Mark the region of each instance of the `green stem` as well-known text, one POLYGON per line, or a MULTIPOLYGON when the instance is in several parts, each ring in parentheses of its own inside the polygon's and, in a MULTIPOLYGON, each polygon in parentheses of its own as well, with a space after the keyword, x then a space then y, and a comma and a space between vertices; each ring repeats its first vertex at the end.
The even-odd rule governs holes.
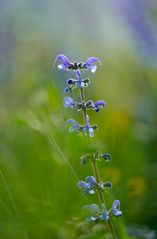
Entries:
MULTIPOLYGON (((106 224, 111 234, 113 239, 118 239, 114 226, 111 221, 110 219, 106 221, 106 224)), ((99 173, 97 167, 96 161, 94 158, 92 161, 92 166, 95 178, 96 178, 97 183, 100 183, 100 178, 99 173)), ((105 206, 105 201, 103 193, 104 192, 98 191, 98 196, 101 207, 104 203, 105 206)), ((81 103, 85 102, 85 98, 84 93, 82 88, 80 88, 80 95, 81 103)), ((87 113, 86 112, 86 108, 81 109, 83 110, 84 123, 86 124, 86 117, 87 113)), ((91 147, 91 141, 89 135, 88 138, 89 144, 91 147)))
MULTIPOLYGON (((113 239, 117 239, 117 235, 113 224, 112 223, 110 219, 106 221, 106 226, 107 224, 108 229, 110 232, 113 238, 113 239)), ((92 164, 94 175, 96 179, 97 183, 100 183, 100 178, 96 163, 95 158, 93 161, 92 159, 92 164)), ((105 206, 105 201, 104 197, 103 192, 99 191, 97 192, 98 194, 99 201, 101 205, 104 204, 105 206)))
MULTIPOLYGON (((94 174, 95 177, 98 184, 100 183, 100 179, 97 167, 95 159, 93 159, 92 162, 92 166, 94 174)), ((101 204, 105 203, 104 196, 102 192, 100 191, 98 191, 98 194, 99 200, 101 204)))
MULTIPOLYGON (((81 103, 85 102, 85 98, 84 93, 82 88, 80 88, 80 93, 81 103)), ((85 124, 86 122, 86 117, 87 113, 86 112, 86 108, 83 108, 83 114, 85 124)))

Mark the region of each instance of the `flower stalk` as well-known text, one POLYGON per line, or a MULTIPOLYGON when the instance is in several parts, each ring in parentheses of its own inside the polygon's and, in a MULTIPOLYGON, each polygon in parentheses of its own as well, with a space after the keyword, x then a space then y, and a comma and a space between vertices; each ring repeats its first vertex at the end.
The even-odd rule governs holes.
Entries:
MULTIPOLYGON (((109 218, 107 221, 106 219, 106 224, 111 234, 113 239, 117 239, 117 236, 114 226, 110 220, 109 218)), ((92 160, 92 166, 94 175, 96 179, 97 183, 100 183, 100 178, 99 173, 96 162, 95 158, 93 159, 92 160)), ((103 191, 98 191, 98 197, 100 205, 102 205, 102 208, 105 204, 105 201, 104 196, 102 192, 103 191)), ((80 96, 81 102, 85 102, 85 98, 83 90, 83 88, 81 88, 80 91, 80 96)), ((84 122, 86 122, 86 116, 87 116, 86 112, 86 108, 82 110, 84 111, 83 112, 84 122)), ((89 135, 88 138, 89 146, 91 146, 91 141, 89 135)))
MULTIPOLYGON (((94 63, 100 63, 99 58, 94 57, 90 57, 83 63, 71 63, 66 56, 61 54, 56 57, 56 61, 61 61, 57 68, 60 70, 67 70, 67 71, 71 70, 75 71, 76 75, 76 79, 71 79, 67 80, 67 86, 63 92, 70 94, 73 90, 78 89, 80 93, 80 102, 76 102, 70 97, 64 97, 64 105, 66 108, 70 108, 74 109, 78 111, 82 110, 84 121, 84 125, 79 125, 74 119, 70 119, 66 122, 72 126, 69 129, 70 132, 82 133, 86 135, 88 139, 90 149, 91 145, 91 140, 94 136, 94 130, 98 129, 97 125, 91 126, 89 122, 89 117, 86 110, 94 110, 99 113, 100 107, 104 108, 106 104, 102 99, 94 103, 91 99, 86 102, 84 92, 84 88, 87 88, 90 82, 89 78, 83 79, 81 78, 81 74, 80 72, 82 69, 92 71, 90 72, 95 73, 97 67, 94 63)), ((90 160, 91 162, 94 176, 87 176, 85 181, 79 181, 77 185, 78 187, 83 189, 83 195, 90 194, 97 194, 98 196, 100 208, 97 204, 94 204, 83 206, 94 214, 90 215, 92 216, 87 217, 87 221, 92 222, 103 221, 105 222, 110 233, 113 239, 118 239, 114 226, 112 223, 112 217, 118 217, 122 215, 122 211, 120 209, 120 204, 119 200, 115 200, 109 210, 107 210, 105 202, 104 193, 105 188, 112 189, 112 182, 101 182, 97 165, 97 159, 101 160, 110 161, 111 158, 109 154, 97 152, 81 156, 81 164, 86 165, 90 160)))

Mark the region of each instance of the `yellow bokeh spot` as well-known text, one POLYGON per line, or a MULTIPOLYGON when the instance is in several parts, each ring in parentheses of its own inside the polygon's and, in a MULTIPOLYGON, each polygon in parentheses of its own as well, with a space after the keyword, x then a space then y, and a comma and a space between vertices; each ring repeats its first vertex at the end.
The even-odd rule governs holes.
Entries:
POLYGON ((129 188, 129 195, 132 196, 138 196, 144 193, 146 189, 146 182, 144 178, 142 177, 133 177, 135 178, 131 178, 128 182, 127 184, 129 188))
POLYGON ((106 168, 105 171, 105 178, 109 179, 113 184, 115 184, 119 181, 120 177, 120 171, 116 168, 106 168))
POLYGON ((110 117, 108 117, 108 122, 109 120, 110 125, 112 125, 112 127, 113 131, 120 132, 126 132, 128 129, 130 125, 131 119, 128 113, 124 111, 113 111, 110 115, 110 117))

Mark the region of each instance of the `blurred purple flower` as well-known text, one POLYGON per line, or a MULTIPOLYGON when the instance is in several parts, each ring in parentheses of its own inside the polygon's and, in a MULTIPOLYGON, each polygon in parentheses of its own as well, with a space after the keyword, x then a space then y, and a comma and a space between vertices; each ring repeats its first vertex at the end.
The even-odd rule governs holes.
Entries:
POLYGON ((89 120, 88 114, 86 117, 86 122, 85 126, 80 125, 73 119, 69 119, 67 122, 67 124, 71 124, 73 125, 69 128, 69 132, 77 132, 75 133, 84 132, 85 134, 89 134, 90 137, 94 137, 94 133, 93 131, 97 129, 97 126, 96 125, 92 126, 91 127, 88 120, 89 120))
POLYGON ((74 108, 75 107, 75 103, 74 100, 70 97, 64 97, 64 107, 67 108, 74 108))
POLYGON ((89 222, 93 222, 97 221, 102 220, 102 221, 109 220, 109 213, 106 209, 104 204, 102 204, 102 212, 100 209, 98 205, 96 204, 92 204, 90 205, 86 205, 82 208, 90 211, 94 214, 93 215, 86 218, 87 221, 89 222))
POLYGON ((120 201, 119 200, 115 200, 112 205, 111 211, 112 215, 116 216, 117 217, 122 215, 122 211, 120 211, 120 201))
POLYGON ((87 176, 85 180, 87 181, 79 181, 77 184, 77 185, 79 188, 83 188, 83 195, 86 195, 87 193, 92 194, 96 193, 95 192, 96 181, 95 177, 91 176, 87 176))
POLYGON ((126 22, 128 23, 128 25, 133 32, 135 36, 138 39, 139 43, 139 48, 137 49, 140 49, 142 53, 147 54, 149 57, 149 54, 156 56, 157 52, 157 38, 153 32, 152 31, 152 26, 148 21, 146 17, 146 13, 148 16, 148 14, 150 10, 150 6, 152 5, 151 1, 143 0, 145 1, 135 0, 120 0, 116 2, 117 5, 120 10, 120 15, 124 17, 126 22))
POLYGON ((64 107, 66 108, 70 108, 75 109, 79 111, 83 109, 84 105, 82 102, 77 102, 72 99, 74 98, 68 97, 64 97, 64 107))
POLYGON ((73 125, 69 128, 69 132, 81 132, 83 130, 83 126, 79 125, 74 119, 69 119, 67 122, 67 124, 71 124, 73 125))
POLYGON ((100 215, 99 217, 101 221, 102 220, 105 221, 105 220, 109 220, 109 214, 107 210, 105 208, 100 215))
POLYGON ((91 211, 93 214, 94 215, 86 217, 86 221, 90 222, 94 222, 99 220, 99 215, 101 212, 99 206, 96 204, 89 204, 91 205, 87 205, 83 206, 83 209, 91 211))

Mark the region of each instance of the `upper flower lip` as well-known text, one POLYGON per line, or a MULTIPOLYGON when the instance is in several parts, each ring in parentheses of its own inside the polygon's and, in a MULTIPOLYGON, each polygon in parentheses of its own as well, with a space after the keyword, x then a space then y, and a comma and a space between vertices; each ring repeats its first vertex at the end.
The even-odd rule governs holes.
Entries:
POLYGON ((83 65, 84 67, 84 65, 89 66, 93 64, 94 62, 98 62, 101 63, 99 58, 95 57, 89 57, 85 62, 83 65))
POLYGON ((97 66, 93 65, 93 63, 98 62, 101 64, 100 59, 96 57, 89 57, 85 62, 82 67, 83 68, 90 70, 92 73, 96 73, 95 72, 97 68, 97 66))
POLYGON ((72 124, 75 128, 75 126, 79 126, 79 124, 73 119, 69 119, 67 122, 67 124, 72 124))
POLYGON ((70 63, 68 59, 65 55, 61 54, 57 56, 55 60, 59 60, 63 62, 62 63, 69 65, 70 65, 70 63))
POLYGON ((71 65, 70 61, 68 59, 65 55, 61 54, 57 55, 55 59, 54 64, 54 66, 57 60, 61 61, 62 64, 60 64, 59 63, 58 68, 62 70, 68 69, 71 65))
POLYGON ((103 109, 106 105, 106 103, 102 100, 100 100, 95 103, 95 107, 98 108, 98 106, 101 106, 103 109))

